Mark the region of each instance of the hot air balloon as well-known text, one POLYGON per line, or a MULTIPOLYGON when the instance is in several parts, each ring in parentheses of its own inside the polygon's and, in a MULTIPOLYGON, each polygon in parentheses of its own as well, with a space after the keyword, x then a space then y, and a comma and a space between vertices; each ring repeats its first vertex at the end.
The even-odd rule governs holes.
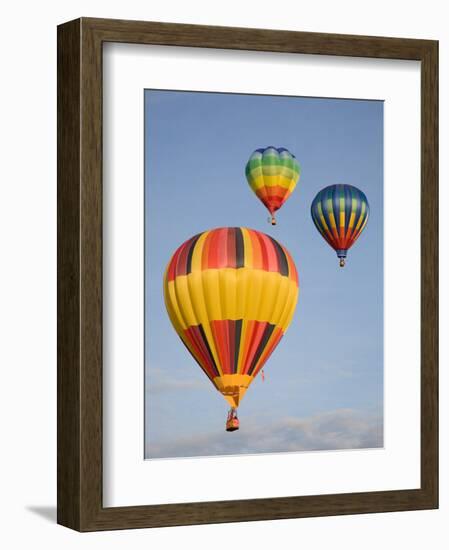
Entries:
POLYGON ((251 383, 260 371, 283 336, 292 319, 298 298, 298 275, 293 259, 287 250, 270 236, 251 229, 238 227, 224 227, 206 231, 189 239, 176 250, 169 262, 165 272, 163 284, 166 308, 173 327, 193 357, 217 390, 221 393, 231 407, 226 427, 229 432, 238 429, 237 408, 251 383))
POLYGON ((247 180, 252 190, 262 202, 270 213, 272 225, 276 225, 275 212, 283 205, 295 188, 300 176, 300 167, 298 162, 294 155, 289 152, 286 148, 277 148, 270 146, 266 148, 256 149, 250 157, 247 163, 245 171, 247 180))
POLYGON ((331 247, 335 250, 340 261, 340 266, 344 267, 348 249, 352 246, 359 237, 367 223, 369 215, 369 205, 365 194, 354 186, 343 184, 327 186, 319 192, 314 199, 311 206, 311 213, 314 224, 331 247))

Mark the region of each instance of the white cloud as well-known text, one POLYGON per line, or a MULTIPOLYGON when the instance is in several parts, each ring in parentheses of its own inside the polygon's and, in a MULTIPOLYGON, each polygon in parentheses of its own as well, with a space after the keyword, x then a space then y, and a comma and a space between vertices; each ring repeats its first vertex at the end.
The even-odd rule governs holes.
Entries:
POLYGON ((150 442, 147 448, 147 458, 179 457, 266 453, 369 448, 383 447, 383 419, 352 409, 339 409, 337 410, 303 418, 287 417, 272 423, 241 419, 241 430, 230 434, 224 431, 196 434, 173 440, 150 442))

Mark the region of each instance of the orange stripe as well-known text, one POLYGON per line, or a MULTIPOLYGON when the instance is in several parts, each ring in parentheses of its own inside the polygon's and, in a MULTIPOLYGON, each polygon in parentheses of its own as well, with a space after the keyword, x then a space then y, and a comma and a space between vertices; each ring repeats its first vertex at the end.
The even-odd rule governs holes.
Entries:
POLYGON ((252 333, 250 339, 250 346, 249 344, 243 367, 242 374, 247 374, 251 366, 252 362, 262 338, 267 324, 266 322, 261 322, 253 321, 252 333))
POLYGON ((211 235, 212 237, 213 232, 211 231, 206 231, 206 236, 203 242, 203 245, 201 261, 201 269, 203 270, 207 268, 208 264, 210 249, 211 235))
POLYGON ((268 198, 266 187, 261 187, 255 192, 257 197, 263 202, 265 202, 268 198))
POLYGON ((289 278, 290 278, 295 281, 297 286, 299 286, 299 280, 297 271, 296 266, 289 252, 283 247, 282 247, 288 261, 289 271, 289 278))

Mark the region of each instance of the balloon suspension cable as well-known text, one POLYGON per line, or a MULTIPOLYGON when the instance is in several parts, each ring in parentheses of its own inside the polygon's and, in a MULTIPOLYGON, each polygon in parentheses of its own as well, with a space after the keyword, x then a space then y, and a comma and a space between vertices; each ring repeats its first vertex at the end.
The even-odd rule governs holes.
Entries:
POLYGON ((345 260, 344 258, 340 258, 340 262, 339 264, 341 268, 342 266, 342 269, 345 265, 345 260))

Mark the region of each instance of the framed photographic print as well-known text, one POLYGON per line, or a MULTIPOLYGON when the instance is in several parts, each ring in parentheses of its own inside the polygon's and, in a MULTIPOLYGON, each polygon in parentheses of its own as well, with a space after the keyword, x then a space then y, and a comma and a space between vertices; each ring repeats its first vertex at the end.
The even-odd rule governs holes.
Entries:
POLYGON ((243 521, 436 508, 438 504, 438 259, 438 42, 432 41, 81 18, 58 27, 58 523, 82 531, 243 521))

